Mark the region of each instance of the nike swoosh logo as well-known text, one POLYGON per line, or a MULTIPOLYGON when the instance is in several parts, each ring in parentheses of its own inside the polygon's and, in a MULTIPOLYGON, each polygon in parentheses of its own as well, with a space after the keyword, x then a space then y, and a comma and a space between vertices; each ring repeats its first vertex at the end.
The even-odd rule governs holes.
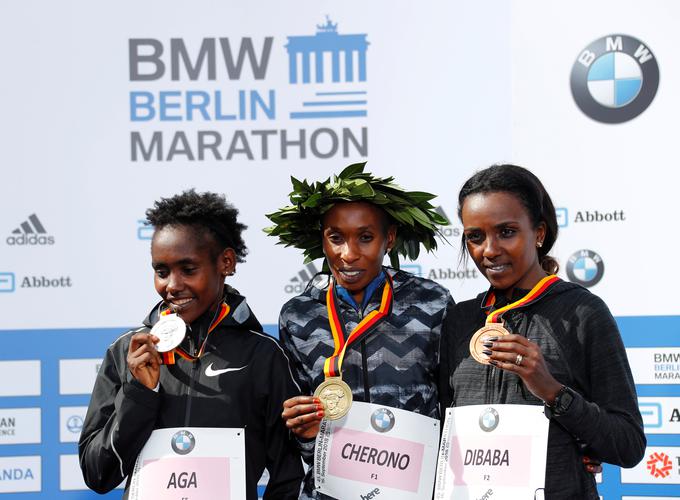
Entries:
POLYGON ((217 370, 213 369, 213 363, 212 363, 206 368, 205 372, 205 376, 212 377, 217 376, 221 374, 236 371, 238 371, 243 369, 248 366, 246 365, 236 368, 231 368, 219 369, 217 370))

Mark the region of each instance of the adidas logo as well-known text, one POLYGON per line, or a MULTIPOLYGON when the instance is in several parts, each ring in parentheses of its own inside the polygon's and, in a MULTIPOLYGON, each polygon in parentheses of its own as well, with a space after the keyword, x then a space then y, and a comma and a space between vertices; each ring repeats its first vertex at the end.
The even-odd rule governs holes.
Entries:
POLYGON ((453 226, 454 222, 448 215, 444 210, 442 206, 438 206, 434 209, 438 214, 444 217, 449 221, 449 225, 439 227, 441 232, 445 238, 457 238, 461 236, 461 228, 453 226))
POLYGON ((53 236, 47 235, 47 232, 35 213, 28 217, 28 219, 20 224, 17 228, 13 230, 11 235, 7 237, 6 241, 8 245, 53 245, 55 241, 53 236))
POLYGON ((290 279, 290 283, 286 285, 284 289, 286 293, 294 293, 299 294, 303 292, 307 284, 312 277, 319 272, 314 263, 312 262, 306 265, 306 267, 299 271, 297 275, 290 279))

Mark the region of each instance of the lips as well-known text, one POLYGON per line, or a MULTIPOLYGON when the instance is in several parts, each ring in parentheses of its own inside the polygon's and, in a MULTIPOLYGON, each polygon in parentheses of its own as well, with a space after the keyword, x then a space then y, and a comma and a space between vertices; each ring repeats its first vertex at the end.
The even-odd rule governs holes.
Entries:
POLYGON ((354 283, 360 280, 366 271, 362 269, 341 269, 337 271, 339 276, 344 282, 350 283, 354 283))
POLYGON ((486 270, 487 274, 497 274, 505 272, 509 270, 511 266, 508 264, 495 264, 491 265, 486 265, 484 266, 486 270))
POLYGON ((174 313, 178 313, 184 310, 194 301, 194 297, 186 297, 184 298, 179 298, 167 299, 170 308, 174 313))

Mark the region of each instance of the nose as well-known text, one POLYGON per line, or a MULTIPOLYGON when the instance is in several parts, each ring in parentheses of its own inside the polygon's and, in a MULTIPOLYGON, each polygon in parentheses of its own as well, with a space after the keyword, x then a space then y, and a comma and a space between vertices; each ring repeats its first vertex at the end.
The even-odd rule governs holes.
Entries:
POLYGON ((484 242, 483 252, 483 256, 488 259, 492 259, 496 257, 500 254, 500 246, 497 238, 493 236, 487 236, 484 242))
POLYGON ((360 255, 359 250, 358 252, 357 244, 352 241, 346 241, 342 247, 341 253, 341 257, 344 262, 349 263, 354 262, 359 259, 360 255))
POLYGON ((173 295, 183 289, 183 282, 181 278, 178 273, 170 273, 167 278, 166 289, 167 293, 173 295))

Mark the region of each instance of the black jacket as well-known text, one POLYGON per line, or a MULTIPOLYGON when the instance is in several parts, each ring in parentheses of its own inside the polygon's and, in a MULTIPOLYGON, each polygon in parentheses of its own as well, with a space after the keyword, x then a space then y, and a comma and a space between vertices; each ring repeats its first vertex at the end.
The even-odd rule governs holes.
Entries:
MULTIPOLYGON (((545 488, 545 498, 553 500, 564 499, 598 499, 594 476, 586 471, 582 463, 583 455, 623 467, 634 467, 643 457, 646 443, 633 380, 624 347, 615 320, 602 300, 579 285, 561 281, 548 290, 540 299, 525 307, 509 310, 502 317, 509 332, 523 335, 539 345, 549 371, 561 383, 575 391, 576 395, 568 411, 551 419, 549 430, 545 488)), ((454 308, 450 324, 452 328, 442 336, 440 397, 443 408, 479 404, 516 404, 543 405, 542 401, 528 391, 518 376, 489 365, 482 365, 472 358, 469 351, 470 338, 485 322, 485 294, 479 294, 478 298, 460 303, 454 308)), ((516 294, 509 301, 500 295, 492 308, 497 309, 523 296, 529 290, 516 290, 516 294)))
MULTIPOLYGON (((131 336, 137 332, 146 331, 157 321, 159 307, 155 307, 144 322, 144 327, 125 333, 108 348, 96 380, 79 443, 80 464, 86 484, 92 489, 101 493, 111 490, 127 477, 126 494, 136 458, 154 429, 178 427, 210 427, 245 428, 247 499, 257 499, 257 484, 266 466, 270 478, 264 497, 270 499, 297 499, 303 471, 301 460, 281 418, 282 404, 288 398, 300 393, 293 379, 287 357, 276 340, 265 334, 243 297, 230 291, 224 295, 232 311, 209 335, 204 354, 193 363, 176 355, 176 364, 161 366, 159 393, 149 390, 131 376, 126 360, 131 336), (230 367, 240 367, 245 365, 245 369, 209 377, 205 372, 230 367)), ((212 313, 207 313, 192 324, 182 346, 189 353, 196 352, 212 318, 212 313)))

